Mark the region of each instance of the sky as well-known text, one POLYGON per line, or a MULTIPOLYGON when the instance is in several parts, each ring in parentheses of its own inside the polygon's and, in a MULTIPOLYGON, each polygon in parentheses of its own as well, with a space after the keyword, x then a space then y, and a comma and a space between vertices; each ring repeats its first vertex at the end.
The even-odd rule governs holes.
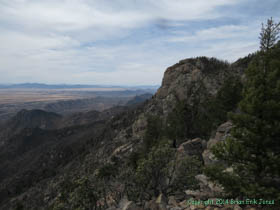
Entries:
POLYGON ((120 0, 0 0, 0 84, 34 82, 52 84, 93 84, 116 85, 160 85, 166 68, 185 58, 200 56, 214 57, 232 62, 241 57, 258 50, 260 42, 258 38, 262 23, 272 16, 275 21, 280 21, 280 0, 274 0, 120 0))

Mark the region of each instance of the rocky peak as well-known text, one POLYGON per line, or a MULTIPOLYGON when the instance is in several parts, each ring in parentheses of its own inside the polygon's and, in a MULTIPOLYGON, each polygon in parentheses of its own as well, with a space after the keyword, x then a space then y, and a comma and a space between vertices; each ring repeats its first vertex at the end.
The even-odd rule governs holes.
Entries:
POLYGON ((235 75, 242 76, 245 66, 238 63, 230 64, 224 61, 221 61, 215 58, 199 57, 197 58, 191 58, 182 60, 172 66, 167 68, 164 74, 161 86, 151 100, 146 105, 144 109, 144 113, 138 117, 133 126, 133 130, 136 131, 135 135, 139 136, 145 128, 146 121, 145 115, 158 115, 165 120, 168 115, 175 107, 178 102, 183 101, 190 105, 196 105, 201 102, 207 97, 208 98, 216 95, 218 91, 229 77, 235 75))
POLYGON ((157 105, 160 107, 163 114, 167 114, 174 108, 174 104, 178 101, 186 100, 190 103, 193 103, 194 97, 206 95, 215 95, 228 76, 234 74, 240 74, 240 68, 237 68, 237 65, 232 65, 226 62, 213 58, 201 57, 193 58, 182 60, 170 67, 165 71, 161 87, 159 88, 154 97, 157 105))
POLYGON ((230 64, 213 58, 200 57, 195 59, 188 59, 182 60, 178 63, 170 67, 165 71, 163 79, 161 89, 160 87, 156 94, 156 97, 161 99, 166 97, 170 94, 174 94, 180 100, 186 99, 191 87, 197 83, 203 83, 210 93, 215 93, 219 85, 220 80, 224 79, 230 68, 230 64))

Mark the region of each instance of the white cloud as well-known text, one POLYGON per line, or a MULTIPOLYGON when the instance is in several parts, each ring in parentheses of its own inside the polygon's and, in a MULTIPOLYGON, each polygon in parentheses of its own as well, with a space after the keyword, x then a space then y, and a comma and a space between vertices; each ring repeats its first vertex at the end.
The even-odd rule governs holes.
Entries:
POLYGON ((161 0, 158 5, 160 5, 158 11, 161 13, 157 14, 162 18, 174 20, 191 20, 204 19, 215 18, 219 16, 221 16, 213 11, 216 7, 221 6, 235 4, 239 1, 227 0, 213 0, 209 1, 199 0, 193 1, 179 0, 175 1, 165 0, 161 0))
POLYGON ((247 26, 249 25, 226 25, 204 29, 198 31, 194 34, 188 34, 185 32, 175 32, 173 37, 171 37, 166 41, 175 42, 190 42, 197 41, 197 42, 213 40, 226 39, 242 38, 246 37, 255 36, 258 34, 259 28, 259 26, 253 25, 247 26))
POLYGON ((209 1, 201 0, 192 1, 182 0, 91 0, 7 0, 1 0, 0 5, 0 60, 0 82, 33 82, 62 83, 145 84, 160 84, 164 69, 183 58, 201 55, 217 56, 221 58, 235 58, 254 48, 253 42, 239 42, 238 39, 251 39, 256 27, 252 26, 228 24, 220 27, 214 27, 197 31, 193 28, 194 34, 184 32, 184 23, 188 21, 200 21, 223 18, 225 14, 218 13, 216 9, 221 6, 232 6, 241 2, 240 0, 213 0, 209 1), (167 34, 163 37, 157 37, 153 35, 147 38, 141 36, 137 30, 150 27, 154 24, 159 24, 165 27, 176 26, 180 31, 171 36, 167 34), (217 44, 208 44, 208 40, 226 39, 231 45, 224 41, 217 44), (133 40, 131 44, 127 39, 132 36, 140 36, 133 40), (197 47, 188 48, 188 44, 197 43, 197 47), (185 45, 184 49, 180 49, 179 45, 185 45), (207 48, 200 46, 205 44, 207 48), (115 42, 120 39, 120 43, 115 42))
POLYGON ((202 54, 206 56, 212 57, 216 57, 220 59, 227 60, 231 62, 235 61, 239 58, 246 56, 250 53, 252 53, 258 50, 258 46, 256 42, 250 41, 238 41, 228 42, 224 41, 219 43, 213 44, 210 43, 206 48, 197 53, 197 56, 202 55, 202 54))
POLYGON ((56 48, 59 49, 75 47, 80 45, 79 41, 72 38, 72 37, 65 35, 55 34, 51 34, 47 36, 46 35, 34 34, 30 34, 21 32, 2 30, 0 30, 0 54, 11 54, 15 53, 20 54, 25 54, 29 52, 40 51, 40 50, 56 48))
POLYGON ((170 37, 166 38, 167 42, 178 44, 183 44, 192 48, 190 56, 194 57, 203 55, 204 56, 215 57, 226 60, 232 62, 241 57, 249 54, 258 50, 258 41, 259 25, 254 23, 250 25, 226 25, 199 30, 192 34, 184 32, 176 32, 170 37))
POLYGON ((213 9, 219 6, 236 3, 236 1, 228 0, 213 0, 209 1, 201 0, 192 1, 180 0, 160 0, 156 1, 150 0, 135 0, 132 5, 128 0, 117 1, 114 3, 108 0, 102 1, 90 1, 82 0, 78 1, 70 0, 64 0, 58 1, 50 0, 46 1, 38 0, 37 1, 31 0, 22 1, 14 0, 4 0, 0 8, 1 13, 0 17, 4 20, 25 26, 31 29, 35 27, 36 28, 61 31, 78 30, 94 27, 102 28, 110 27, 125 28, 138 27, 154 19, 181 20, 205 19, 217 17, 218 15, 213 12, 213 9))

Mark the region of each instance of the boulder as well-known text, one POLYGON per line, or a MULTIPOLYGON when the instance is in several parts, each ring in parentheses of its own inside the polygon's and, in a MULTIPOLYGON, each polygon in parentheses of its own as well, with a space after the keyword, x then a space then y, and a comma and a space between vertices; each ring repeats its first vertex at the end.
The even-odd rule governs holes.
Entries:
POLYGON ((178 154, 179 157, 192 156, 196 156, 201 157, 202 152, 203 152, 205 142, 199 138, 195 138, 195 139, 190 140, 183 143, 179 146, 177 150, 178 154))
MULTIPOLYGON (((215 195, 218 195, 222 193, 223 191, 223 189, 218 185, 208 180, 208 179, 205 175, 201 174, 200 174, 195 177, 200 183, 200 190, 207 192, 207 191, 211 192, 215 195)), ((211 197, 213 197, 212 195, 211 197)))
POLYGON ((121 210, 117 208, 112 206, 112 207, 107 208, 106 210, 121 210))
POLYGON ((130 201, 128 201, 121 210, 143 210, 143 209, 137 206, 134 202, 130 201))
POLYGON ((125 195, 119 202, 118 207, 119 209, 123 209, 124 207, 125 206, 126 206, 129 201, 125 195))
POLYGON ((177 206, 173 207, 171 207, 170 210, 181 210, 184 209, 177 206))
POLYGON ((162 194, 161 194, 156 198, 158 199, 154 199, 148 202, 147 206, 148 207, 144 209, 153 210, 167 210, 167 205, 168 201, 166 197, 162 194))
POLYGON ((206 200, 212 197, 219 197, 223 194, 223 190, 222 187, 208 180, 208 179, 205 175, 201 174, 200 174, 195 177, 199 182, 200 189, 198 190, 186 190, 185 193, 187 196, 188 197, 192 197, 198 200, 206 200))
POLYGON ((186 200, 184 200, 180 202, 179 205, 180 207, 184 209, 189 207, 190 206, 186 200))
POLYGON ((156 200, 156 203, 166 205, 168 202, 167 198, 162 194, 160 194, 156 200))
POLYGON ((171 206, 177 206, 178 204, 174 196, 170 196, 169 198, 168 196, 168 204, 171 206))
POLYGON ((239 205, 235 205, 233 209, 236 210, 242 210, 242 209, 239 205))
POLYGON ((187 197, 196 199, 197 200, 203 199, 202 200, 209 198, 210 194, 209 196, 209 193, 198 190, 186 190, 185 193, 187 196, 187 197))
POLYGON ((176 191, 174 194, 174 199, 178 202, 180 202, 186 199, 186 194, 184 192, 180 191, 176 191))
POLYGON ((118 205, 118 208, 112 207, 111 207, 108 209, 107 210, 111 209, 109 210, 143 210, 143 208, 141 208, 134 203, 133 201, 129 201, 126 196, 122 198, 118 205))

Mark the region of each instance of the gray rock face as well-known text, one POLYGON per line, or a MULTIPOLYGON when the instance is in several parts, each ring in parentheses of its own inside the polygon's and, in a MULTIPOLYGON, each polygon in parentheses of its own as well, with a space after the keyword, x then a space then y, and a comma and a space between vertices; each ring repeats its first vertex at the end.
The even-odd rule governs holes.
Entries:
POLYGON ((203 151, 202 155, 203 157, 204 163, 205 165, 209 165, 217 162, 217 160, 215 160, 214 156, 211 152, 211 147, 212 147, 216 144, 221 141, 223 141, 230 135, 230 131, 233 126, 231 122, 227 122, 225 123, 224 123, 218 127, 215 137, 210 139, 207 143, 207 149, 203 151))
POLYGON ((205 148, 205 141, 200 139, 201 138, 196 138, 191 140, 190 140, 183 143, 179 146, 177 150, 178 154, 179 157, 190 156, 196 156, 200 158, 202 153, 205 148))
POLYGON ((143 115, 145 114, 140 114, 142 115, 139 115, 137 120, 136 120, 132 126, 132 131, 134 136, 139 137, 139 136, 143 136, 146 128, 147 126, 147 120, 145 116, 143 115))
POLYGON ((206 94, 215 95, 225 79, 228 75, 234 72, 230 67, 231 66, 221 62, 214 63, 208 58, 198 58, 196 59, 187 59, 183 60, 176 64, 170 67, 165 71, 164 76, 161 87, 160 87, 155 95, 155 100, 162 109, 163 114, 169 113, 174 107, 174 102, 178 101, 187 100, 190 104, 194 96, 198 94, 206 94))

